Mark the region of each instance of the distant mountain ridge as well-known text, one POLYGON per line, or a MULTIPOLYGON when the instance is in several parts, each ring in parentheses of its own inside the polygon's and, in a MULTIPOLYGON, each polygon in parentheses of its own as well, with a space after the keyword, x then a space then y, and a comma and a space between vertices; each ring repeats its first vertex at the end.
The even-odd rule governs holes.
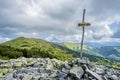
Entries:
MULTIPOLYGON (((46 48, 45 50, 49 51, 53 51, 53 53, 57 53, 55 52, 62 53, 68 53, 72 54, 70 52, 74 53, 75 54, 74 50, 75 51, 80 52, 78 51, 80 51, 80 44, 78 43, 72 43, 68 42, 56 43, 49 42, 41 39, 29 38, 23 37, 19 37, 10 41, 8 41, 4 43, 0 44, 2 45, 5 45, 17 48, 24 49, 24 48, 29 50, 33 48, 37 48, 41 49, 46 48), (72 51, 73 49, 74 51, 72 51)), ((84 47, 83 48, 83 52, 90 55, 100 56, 101 57, 108 58, 116 60, 120 60, 120 46, 105 46, 99 45, 98 47, 97 43, 92 44, 91 42, 91 44, 85 43, 84 47)))
MULTIPOLYGON (((68 47, 65 46, 67 44, 64 44, 64 46, 60 43, 55 43, 46 41, 41 39, 31 38, 22 37, 18 37, 18 38, 8 41, 4 43, 0 44, 0 60, 1 58, 4 59, 8 59, 22 57, 26 57, 31 58, 29 57, 38 58, 55 58, 61 60, 68 60, 74 57, 78 57, 79 59, 80 52, 76 51, 79 47, 79 44, 69 43, 68 41, 67 46, 69 46, 69 48, 68 47), (75 49, 75 50, 71 50, 73 49, 75 49), (77 45, 77 49, 76 47, 77 45), (71 49, 70 48, 73 48, 71 49)), ((85 57, 89 58, 90 60, 91 61, 96 62, 94 63, 108 66, 116 67, 120 66, 120 62, 101 57, 97 55, 97 56, 89 54, 85 54, 88 52, 84 52, 83 55, 85 57)), ((83 48, 88 51, 92 51, 93 48, 86 46, 83 48)))
POLYGON ((88 46, 98 47, 109 46, 114 46, 112 47, 116 46, 120 46, 120 42, 100 42, 102 43, 96 42, 85 42, 87 43, 83 43, 88 46))
MULTIPOLYGON (((83 52, 87 54, 99 56, 112 59, 116 60, 120 60, 120 46, 94 46, 96 45, 92 46, 88 46, 87 43, 85 46, 84 44, 83 51, 83 52)), ((75 51, 80 51, 80 44, 76 43, 64 42, 63 43, 59 43, 59 44, 68 48, 75 51)))

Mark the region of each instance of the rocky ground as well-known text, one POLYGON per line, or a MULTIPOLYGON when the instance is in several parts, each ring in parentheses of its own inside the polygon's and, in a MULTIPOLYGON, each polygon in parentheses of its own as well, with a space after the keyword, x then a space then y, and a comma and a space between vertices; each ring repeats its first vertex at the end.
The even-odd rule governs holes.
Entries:
POLYGON ((28 58, 20 57, 22 58, 7 60, 0 60, 0 80, 120 80, 120 70, 118 69, 109 68, 101 65, 96 65, 88 60, 87 58, 79 59, 81 58, 75 58, 71 59, 68 63, 67 61, 65 62, 55 59, 43 58, 28 58))

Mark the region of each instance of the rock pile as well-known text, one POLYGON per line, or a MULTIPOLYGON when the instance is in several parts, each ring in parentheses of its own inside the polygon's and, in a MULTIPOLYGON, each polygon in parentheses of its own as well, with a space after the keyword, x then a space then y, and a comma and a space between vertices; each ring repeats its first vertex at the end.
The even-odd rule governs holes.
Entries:
POLYGON ((74 58, 69 61, 70 62, 65 61, 65 62, 55 59, 43 58, 28 58, 20 57, 22 58, 7 60, 8 61, 2 60, 0 60, 0 80, 120 80, 120 70, 115 70, 117 69, 110 68, 100 65, 96 65, 88 60, 87 58, 79 59, 81 58, 74 58))

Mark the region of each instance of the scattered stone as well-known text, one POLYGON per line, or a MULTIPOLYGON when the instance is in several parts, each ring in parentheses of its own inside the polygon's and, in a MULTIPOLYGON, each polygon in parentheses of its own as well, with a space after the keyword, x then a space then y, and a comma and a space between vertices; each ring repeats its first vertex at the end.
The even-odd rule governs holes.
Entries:
POLYGON ((62 73, 60 73, 56 75, 58 76, 54 77, 58 80, 64 80, 67 75, 68 74, 62 73))
POLYGON ((22 80, 32 80, 32 75, 30 74, 24 74, 24 76, 22 80))
POLYGON ((47 61, 46 65, 46 69, 53 69, 53 65, 52 61, 48 58, 46 58, 46 63, 47 61))
POLYGON ((71 71, 70 69, 70 74, 77 78, 77 79, 81 79, 82 75, 83 77, 84 71, 81 67, 72 67, 71 71))
POLYGON ((14 62, 13 67, 17 68, 21 67, 23 63, 19 61, 15 61, 17 62, 14 62))
POLYGON ((42 58, 27 58, 21 57, 17 59, 5 60, 0 60, 0 80, 120 80, 120 69, 116 69, 110 68, 100 65, 96 65, 92 62, 89 61, 88 58, 81 58, 83 59, 77 58, 73 58, 68 62, 64 62, 56 59, 42 58))
POLYGON ((96 73, 88 69, 88 68, 85 64, 86 70, 85 69, 86 73, 90 74, 91 76, 92 78, 92 76, 98 80, 103 80, 101 76, 100 76, 96 73))
POLYGON ((111 75, 110 78, 112 80, 120 80, 120 78, 115 75, 111 75))
POLYGON ((12 73, 8 73, 7 76, 6 74, 3 80, 14 80, 13 75, 12 77, 13 74, 12 73))
POLYGON ((77 58, 78 64, 89 64, 90 62, 88 58, 84 57, 81 59, 82 58, 77 58))
POLYGON ((100 65, 98 66, 96 66, 96 70, 94 71, 98 74, 102 74, 101 75, 105 73, 105 69, 106 69, 104 66, 100 65))
POLYGON ((54 58, 55 59, 51 59, 51 60, 53 64, 54 68, 59 68, 62 62, 63 61, 58 60, 54 58))

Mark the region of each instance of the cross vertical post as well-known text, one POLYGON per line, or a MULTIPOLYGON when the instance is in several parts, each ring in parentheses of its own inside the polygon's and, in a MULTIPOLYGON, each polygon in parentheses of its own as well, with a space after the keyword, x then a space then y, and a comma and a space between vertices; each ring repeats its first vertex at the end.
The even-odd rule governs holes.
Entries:
POLYGON ((82 26, 82 35, 81 44, 80 57, 82 60, 83 47, 84 38, 85 26, 90 26, 91 24, 90 23, 86 23, 84 22, 85 18, 85 14, 86 10, 84 8, 83 12, 83 16, 82 23, 78 23, 78 26, 82 26))

